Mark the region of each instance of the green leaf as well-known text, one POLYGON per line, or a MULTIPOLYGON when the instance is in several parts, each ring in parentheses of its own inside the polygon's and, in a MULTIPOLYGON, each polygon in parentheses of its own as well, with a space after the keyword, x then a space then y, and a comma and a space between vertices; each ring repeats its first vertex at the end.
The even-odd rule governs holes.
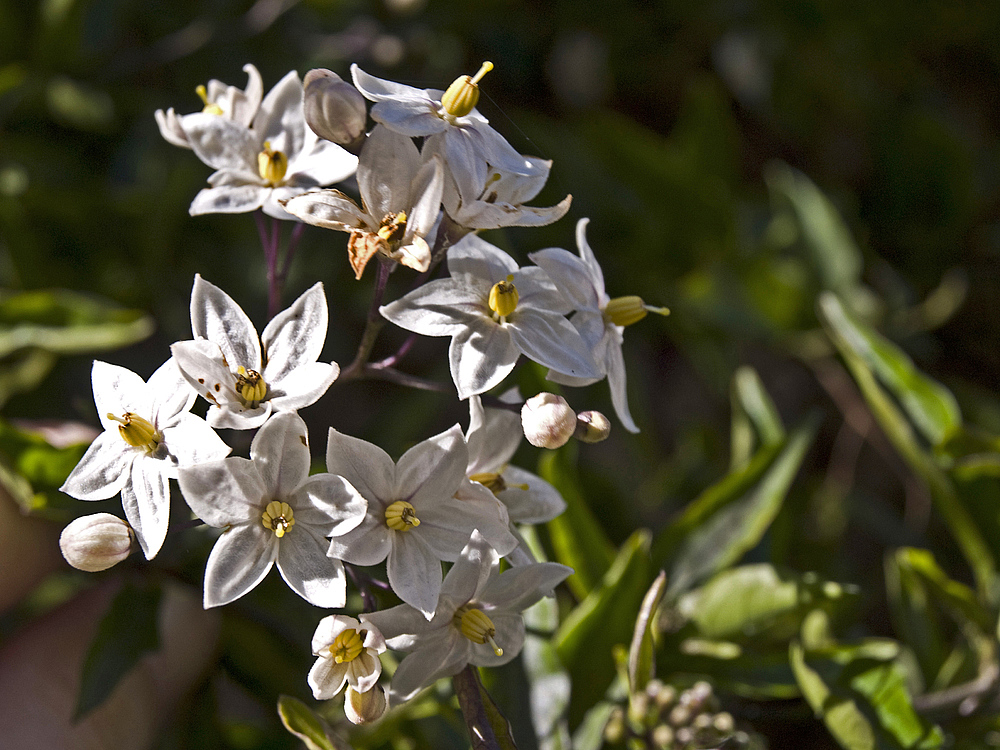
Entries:
POLYGON ((645 689, 646 685, 655 675, 654 642, 653 638, 654 624, 654 615, 664 595, 666 582, 666 572, 661 570, 644 596, 636 621, 629 651, 628 666, 628 675, 631 694, 645 689))
POLYGON ((483 686, 479 678, 478 669, 469 664, 466 668, 453 677, 453 685, 467 725, 473 750, 516 750, 509 721, 503 715, 483 686))
POLYGON ((0 419, 0 483, 12 495, 25 512, 43 512, 51 507, 56 500, 62 497, 58 490, 81 458, 87 446, 80 444, 59 448, 52 446, 42 434, 22 429, 0 419))
POLYGON ((838 349, 848 349, 867 366, 892 393, 902 406, 913 423, 933 446, 941 445, 961 426, 961 416, 956 399, 948 389, 919 371, 908 356, 898 347, 850 315, 836 295, 827 292, 819 298, 820 315, 834 337, 838 349))
POLYGON ((0 293, 0 358, 24 348, 36 348, 60 354, 71 354, 118 348, 144 339, 152 333, 154 327, 153 320, 139 311, 123 309, 106 300, 66 290, 42 290, 38 291, 0 293))
POLYGON ((302 740, 309 750, 343 750, 344 746, 339 743, 335 743, 331 738, 325 721, 321 718, 303 702, 291 696, 281 695, 278 700, 277 707, 278 713, 282 723, 289 732, 302 740))
MULTIPOLYGON (((771 461, 774 448, 764 447, 744 471, 730 476, 704 493, 687 509, 679 520, 661 534, 658 544, 667 545, 662 540, 673 538, 680 540, 671 563, 666 566, 671 576, 666 596, 673 597, 737 561, 748 551, 758 544, 780 509, 789 488, 812 441, 816 428, 816 419, 812 419, 792 433, 771 461), (754 481, 745 482, 747 473, 754 481)), ((654 562, 659 562, 654 546, 654 562)))
POLYGON ((614 560, 614 546, 607 537, 601 525, 587 505, 579 486, 579 478, 576 466, 576 450, 574 444, 555 451, 546 451, 539 460, 539 475, 558 490, 567 503, 566 511, 548 523, 547 527, 555 553, 556 561, 573 568, 575 572, 567 580, 568 585, 578 599, 582 600, 598 585, 614 560))
POLYGON ((649 585, 649 532, 639 529, 623 544, 616 558, 599 585, 566 618, 557 632, 555 640, 559 657, 568 670, 574 687, 570 712, 570 726, 575 727, 582 719, 586 710, 600 699, 617 672, 610 653, 614 646, 630 642, 638 610, 649 585))
POLYGON ((700 588, 682 597, 678 603, 678 610, 697 626, 699 636, 711 639, 727 639, 743 642, 751 641, 758 645, 765 641, 784 643, 799 631, 805 615, 818 607, 833 609, 854 593, 856 589, 820 579, 814 574, 781 573, 771 565, 762 563, 738 567, 721 572, 700 588))
POLYGON ((852 646, 837 645, 822 649, 808 650, 796 640, 789 645, 790 660, 805 699, 845 750, 931 750, 942 746, 944 738, 940 729, 924 721, 914 709, 905 685, 903 673, 896 661, 899 650, 894 642, 873 640, 852 646))
MULTIPOLYGON (((755 370, 744 365, 735 372, 731 386, 734 422, 737 420, 737 415, 746 418, 752 426, 761 444, 767 446, 780 444, 784 439, 786 432, 778 412, 755 370)), ((749 451, 746 456, 746 460, 736 464, 734 451, 734 468, 744 465, 749 459, 749 451)))
POLYGON ((572 743, 573 750, 600 750, 605 744, 604 732, 609 720, 617 707, 617 704, 607 701, 601 701, 592 707, 586 714, 573 736, 572 743))
POLYGON ((99 625, 97 633, 87 652, 84 662, 74 718, 77 721, 108 698, 121 679, 134 667, 143 655, 159 648, 158 613, 162 591, 158 586, 141 586, 128 583, 117 593, 99 625))

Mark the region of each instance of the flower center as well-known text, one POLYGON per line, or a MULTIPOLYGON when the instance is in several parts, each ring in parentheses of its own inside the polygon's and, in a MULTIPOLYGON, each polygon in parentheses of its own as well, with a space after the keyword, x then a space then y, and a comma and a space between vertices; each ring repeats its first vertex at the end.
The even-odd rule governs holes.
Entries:
POLYGON ((474 77, 464 75, 455 80, 444 93, 441 100, 443 114, 453 117, 461 117, 469 114, 475 107, 479 98, 478 83, 484 75, 493 69, 493 64, 486 60, 474 77))
POLYGON ((264 148, 258 155, 258 168, 261 178, 272 187, 280 185, 286 173, 288 165, 288 157, 281 151, 272 149, 269 141, 264 142, 264 148))
POLYGON ((334 641, 328 648, 331 655, 337 664, 352 661, 362 653, 363 649, 363 638, 362 636, 365 631, 359 631, 352 629, 348 629, 341 632, 334 641))
POLYGON ((405 233, 407 219, 407 215, 405 211, 387 214, 382 220, 376 235, 387 243, 393 243, 401 241, 405 233))
POLYGON ((516 308, 519 299, 519 295, 515 285, 513 283, 513 275, 508 275, 506 279, 495 284, 490 290, 488 303, 490 308, 501 320, 513 313, 516 308))
POLYGON ((478 644, 488 643, 498 657, 503 655, 503 649, 495 642, 496 629, 489 617, 479 608, 466 604, 459 608, 453 616, 453 625, 458 628, 462 635, 471 641, 478 644))
POLYGON ((289 532, 295 524, 293 509, 286 502, 278 501, 271 501, 266 507, 262 515, 262 523, 265 528, 273 532, 279 539, 289 532))
POLYGON ((499 472, 485 472, 474 474, 469 476, 470 480, 481 484, 495 494, 495 495, 511 487, 524 490, 530 489, 527 484, 508 485, 499 472))
POLYGON ((409 502, 403 501, 395 501, 385 509, 385 513, 386 523, 389 528, 398 531, 406 531, 420 525, 420 521, 416 516, 414 507, 409 502))
POLYGON ((106 417, 119 423, 119 432, 121 436, 130 446, 142 449, 151 454, 162 440, 162 434, 146 419, 130 412, 126 412, 121 418, 111 413, 107 413, 106 417))
POLYGON ((267 384, 259 373, 253 370, 248 370, 240 366, 237 373, 235 390, 246 408, 255 408, 266 398, 268 391, 267 384))
POLYGON ((646 305, 640 297, 632 295, 611 299, 604 309, 605 316, 616 326, 627 326, 637 322, 645 317, 649 311, 665 316, 669 314, 669 309, 665 307, 655 307, 646 305))
POLYGON ((205 113, 217 115, 223 115, 224 113, 222 109, 219 105, 209 101, 207 94, 207 88, 203 85, 196 86, 196 93, 202 101, 204 106, 202 111, 205 113))

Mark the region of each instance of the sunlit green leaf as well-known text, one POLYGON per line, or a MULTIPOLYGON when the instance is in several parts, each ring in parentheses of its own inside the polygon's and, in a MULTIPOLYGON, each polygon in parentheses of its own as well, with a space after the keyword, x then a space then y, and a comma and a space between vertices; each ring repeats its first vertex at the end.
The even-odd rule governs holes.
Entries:
POLYGON ((283 695, 278 698, 277 709, 282 723, 288 731, 303 741, 308 750, 343 750, 344 746, 333 741, 327 731, 326 724, 320 717, 301 701, 291 696, 283 695))
POLYGON ((644 689, 647 683, 655 676, 654 639, 655 622, 654 615, 664 595, 666 583, 666 573, 662 570, 654 580, 644 597, 636 620, 629 652, 628 669, 630 692, 636 693, 644 689))
POLYGON ((483 686, 479 678, 477 668, 470 665, 453 677, 453 683, 469 733, 473 750, 516 750, 509 721, 503 715, 483 686))

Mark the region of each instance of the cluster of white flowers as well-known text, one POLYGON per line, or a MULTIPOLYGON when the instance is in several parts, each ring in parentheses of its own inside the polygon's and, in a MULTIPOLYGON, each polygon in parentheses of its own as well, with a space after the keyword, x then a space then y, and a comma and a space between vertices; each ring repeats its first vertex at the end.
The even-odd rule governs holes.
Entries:
MULTIPOLYGON (((467 665, 501 665, 518 655, 525 636, 521 611, 552 591, 573 571, 563 565, 536 562, 517 525, 546 522, 566 507, 557 490, 535 475, 509 464, 526 430, 535 445, 554 447, 575 435, 589 443, 607 436, 607 419, 590 412, 578 417, 563 399, 547 395, 522 409, 520 394, 511 389, 487 406, 480 395, 502 384, 522 355, 545 366, 554 382, 580 386, 608 377, 615 410, 628 431, 637 431, 626 403, 622 329, 652 309, 636 297, 610 299, 580 220, 576 236, 580 257, 555 247, 534 253, 527 268, 476 235, 479 229, 550 224, 569 211, 570 197, 549 208, 524 206, 545 184, 551 163, 517 153, 475 108, 479 80, 492 66, 486 63, 476 77, 462 76, 447 91, 421 90, 376 78, 352 67, 354 87, 328 71, 312 71, 304 84, 292 71, 265 96, 258 70, 249 64, 246 91, 214 81, 200 91, 205 111, 179 116, 172 110, 155 114, 167 141, 191 150, 215 171, 191 205, 190 213, 255 211, 350 233, 348 258, 359 280, 369 260, 379 258, 373 314, 417 334, 451 337, 450 370, 459 399, 469 399, 470 420, 416 444, 396 462, 377 445, 328 429, 325 472, 310 474, 312 456, 307 428, 297 411, 318 401, 340 375, 338 363, 318 361, 326 343, 329 310, 319 282, 267 323, 261 335, 238 304, 220 288, 196 275, 190 302, 192 339, 173 344, 170 358, 146 381, 122 367, 95 361, 92 376, 95 402, 105 429, 61 487, 80 500, 108 499, 120 493, 128 527, 105 517, 66 528, 63 549, 76 566, 97 571, 123 559, 133 536, 148 559, 157 555, 167 535, 172 477, 194 517, 219 531, 204 573, 204 607, 224 606, 253 590, 275 564, 290 588, 317 608, 340 609, 348 602, 345 566, 385 566, 389 586, 403 604, 384 610, 321 619, 311 646, 318 659, 307 679, 317 699, 329 699, 346 687, 346 711, 353 721, 371 720, 389 704, 405 701, 439 677, 454 675, 467 665), (386 275, 397 263, 425 274, 411 293, 382 306, 386 275), (247 458, 237 457, 215 431, 256 429, 247 458), (386 692, 378 683, 385 649, 407 651, 386 692), (340 191, 320 188, 356 173, 360 202, 340 191), (426 281, 426 272, 444 260, 450 277, 426 281), (208 403, 206 420, 188 412, 200 395, 208 403), (501 555, 514 567, 499 574, 501 555), (368 114, 379 124, 365 133, 368 114)), ((368 345, 350 369, 364 375, 368 345)), ((268 279, 276 280, 272 247, 268 279)))

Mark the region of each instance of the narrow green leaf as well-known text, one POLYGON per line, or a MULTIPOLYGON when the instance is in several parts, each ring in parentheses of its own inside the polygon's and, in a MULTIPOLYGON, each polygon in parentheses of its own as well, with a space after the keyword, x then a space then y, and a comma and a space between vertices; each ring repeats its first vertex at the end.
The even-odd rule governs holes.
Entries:
POLYGON ((468 729, 473 750, 516 750, 509 722, 500 711, 481 683, 477 668, 470 665, 453 677, 453 685, 468 729))
POLYGON ((785 439, 786 432, 780 416, 773 402, 764 387, 757 372, 748 366, 738 368, 733 378, 732 393, 733 409, 739 408, 750 420, 762 445, 777 445, 785 439))
POLYGON ((820 296, 819 307, 821 317, 834 336, 838 349, 849 348, 886 386, 900 403, 912 422, 932 445, 941 445, 961 426, 961 416, 956 399, 948 389, 919 371, 908 356, 898 347, 850 315, 838 297, 830 292, 820 296))
MULTIPOLYGON (((787 439, 780 452, 769 465, 758 481, 748 488, 738 486, 740 491, 725 498, 725 504, 719 504, 715 497, 703 495, 695 503, 712 502, 715 506, 712 512, 686 534, 672 562, 668 567, 671 576, 666 596, 673 597, 737 561, 748 551, 757 545, 778 512, 790 486, 811 443, 816 429, 816 419, 811 419, 787 439)), ((679 523, 687 525, 686 519, 682 517, 679 523)))
POLYGON ((602 701, 593 706, 586 714, 573 736, 572 743, 573 750, 600 750, 605 744, 604 730, 617 706, 614 702, 602 701))
POLYGON ((117 593, 99 625, 97 633, 86 654, 82 671, 80 689, 74 714, 75 721, 103 703, 110 695, 121 679, 133 668, 143 655, 159 648, 158 611, 162 592, 158 586, 141 586, 128 583, 117 593))
POLYGON ((617 672, 610 653, 614 646, 630 642, 637 613, 650 582, 649 561, 649 532, 639 529, 623 544, 616 558, 599 585, 568 616, 557 631, 555 642, 560 659, 569 671, 574 689, 570 711, 570 726, 574 727, 581 721, 586 710, 600 699, 617 672))
POLYGON ((576 452, 574 444, 555 451, 545 451, 539 462, 539 475, 559 490, 567 504, 566 511, 548 523, 547 527, 555 553, 556 561, 573 568, 575 572, 567 579, 567 583, 578 599, 582 600, 597 586, 611 565, 615 557, 614 546, 607 537, 601 525, 587 505, 579 486, 579 479, 576 467, 576 452))
POLYGON ((303 702, 291 696, 281 695, 278 700, 277 707, 278 713, 282 723, 289 732, 302 740, 308 750, 344 750, 345 746, 340 743, 335 743, 331 738, 325 722, 303 702))
POLYGON ((666 583, 666 572, 661 570, 644 596, 636 621, 629 651, 628 666, 628 675, 631 694, 645 689, 646 685, 655 675, 654 643, 653 636, 654 624, 653 617, 664 595, 666 583))

